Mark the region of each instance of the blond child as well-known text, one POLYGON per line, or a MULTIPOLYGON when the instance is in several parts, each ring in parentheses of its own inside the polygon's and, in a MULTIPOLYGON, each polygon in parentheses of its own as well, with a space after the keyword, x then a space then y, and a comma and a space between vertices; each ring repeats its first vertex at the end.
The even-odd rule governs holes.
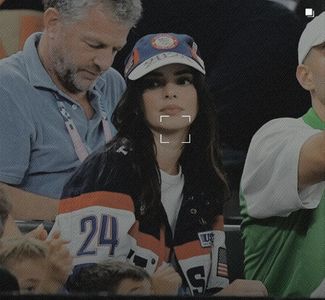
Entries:
POLYGON ((59 233, 55 233, 50 241, 45 242, 29 237, 25 237, 2 239, 0 247, 0 265, 4 267, 9 271, 17 278, 20 288, 20 293, 41 293, 46 294, 57 293, 63 290, 63 286, 66 281, 71 269, 72 258, 65 245, 68 242, 60 239, 59 233))

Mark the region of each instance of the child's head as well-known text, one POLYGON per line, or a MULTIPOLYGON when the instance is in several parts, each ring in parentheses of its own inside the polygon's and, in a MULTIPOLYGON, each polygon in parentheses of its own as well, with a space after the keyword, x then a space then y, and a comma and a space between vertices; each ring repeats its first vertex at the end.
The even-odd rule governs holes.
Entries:
POLYGON ((12 273, 17 278, 21 292, 33 292, 39 285, 46 271, 46 263, 47 247, 45 242, 30 238, 26 238, 7 239, 2 239, 0 247, 0 265, 4 267, 12 273))
POLYGON ((108 261, 108 262, 96 264, 81 268, 74 277, 69 288, 71 292, 82 293, 92 293, 105 292, 116 295, 151 295, 151 279, 147 272, 143 269, 125 262, 115 261, 108 261))

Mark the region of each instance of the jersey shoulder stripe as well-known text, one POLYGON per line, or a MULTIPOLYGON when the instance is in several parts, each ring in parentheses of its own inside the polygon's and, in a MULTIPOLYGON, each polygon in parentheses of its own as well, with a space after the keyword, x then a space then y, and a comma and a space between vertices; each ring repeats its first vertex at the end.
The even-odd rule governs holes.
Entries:
POLYGON ((59 212, 60 214, 72 212, 78 210, 89 207, 96 206, 100 206, 109 208, 113 208, 130 211, 130 212, 134 212, 134 206, 132 198, 129 195, 121 193, 105 191, 98 191, 96 192, 86 193, 75 197, 63 199, 60 201, 59 208, 59 212))

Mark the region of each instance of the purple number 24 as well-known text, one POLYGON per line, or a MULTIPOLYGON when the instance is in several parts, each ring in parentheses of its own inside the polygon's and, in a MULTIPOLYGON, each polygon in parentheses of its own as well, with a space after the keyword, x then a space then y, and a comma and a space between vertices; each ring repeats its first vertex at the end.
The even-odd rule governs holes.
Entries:
POLYGON ((97 249, 93 247, 89 247, 93 239, 97 237, 98 239, 97 247, 104 246, 110 246, 110 250, 109 255, 112 256, 114 255, 115 248, 118 244, 117 235, 117 220, 115 217, 108 215, 102 215, 98 220, 97 216, 92 215, 85 217, 80 220, 80 233, 88 233, 86 238, 77 252, 77 256, 90 255, 96 255, 97 249), (100 234, 96 235, 98 229, 100 234))

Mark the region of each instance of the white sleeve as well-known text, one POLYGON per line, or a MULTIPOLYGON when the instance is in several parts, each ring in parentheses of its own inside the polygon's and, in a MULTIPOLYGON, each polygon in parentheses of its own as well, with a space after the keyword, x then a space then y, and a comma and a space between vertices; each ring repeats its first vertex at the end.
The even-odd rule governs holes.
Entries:
POLYGON ((323 280, 319 286, 311 293, 310 298, 324 298, 325 296, 325 279, 323 279, 323 280))
POLYGON ((262 127, 253 137, 247 156, 241 182, 241 191, 246 201, 248 214, 252 217, 257 218, 265 218, 273 216, 287 216, 292 212, 301 209, 312 209, 318 206, 324 190, 324 182, 310 186, 298 193, 298 164, 301 147, 310 137, 320 132, 320 130, 313 129, 304 123, 302 119, 297 119, 283 118, 271 121, 262 127))

